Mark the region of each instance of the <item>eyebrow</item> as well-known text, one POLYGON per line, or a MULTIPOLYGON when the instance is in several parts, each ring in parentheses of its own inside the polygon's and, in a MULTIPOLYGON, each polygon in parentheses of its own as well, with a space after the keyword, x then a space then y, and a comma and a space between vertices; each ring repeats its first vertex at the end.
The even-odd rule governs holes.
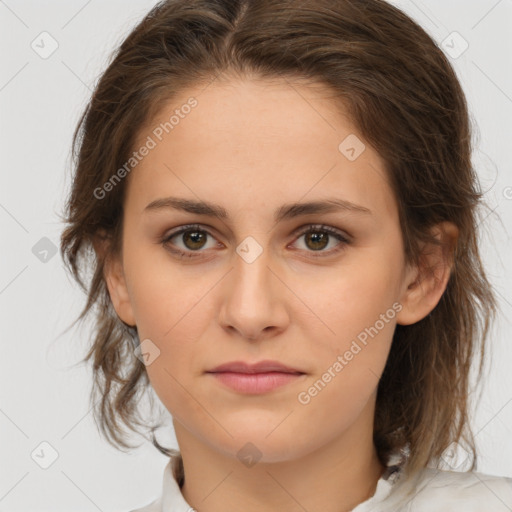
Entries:
MULTIPOLYGON (((329 213, 343 211, 353 213, 370 215, 373 213, 367 208, 349 201, 338 198, 330 198, 322 200, 299 203, 297 202, 285 204, 275 210, 274 215, 275 222, 279 222, 304 215, 323 213, 329 213)), ((222 206, 206 201, 197 201, 183 198, 169 197, 165 197, 153 201, 145 207, 144 212, 151 212, 169 209, 173 209, 199 215, 203 215, 217 218, 221 220, 230 218, 227 212, 222 206)))

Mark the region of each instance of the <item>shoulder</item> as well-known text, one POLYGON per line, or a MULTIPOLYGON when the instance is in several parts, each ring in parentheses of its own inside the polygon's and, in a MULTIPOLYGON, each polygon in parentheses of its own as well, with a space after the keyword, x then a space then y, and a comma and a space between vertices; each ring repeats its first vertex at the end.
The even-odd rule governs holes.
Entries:
POLYGON ((427 512, 440 510, 439 506, 444 506, 452 512, 460 511, 469 512, 510 512, 512 508, 512 478, 496 476, 475 472, 465 472, 449 471, 430 468, 426 468, 422 472, 413 493, 406 506, 403 508, 404 512, 427 512))
POLYGON ((158 499, 145 506, 144 507, 130 510, 129 512, 162 512, 161 499, 158 499))
POLYGON ((168 462, 164 468, 161 486, 161 492, 158 498, 146 505, 142 507, 130 510, 129 512, 193 512, 193 509, 188 504, 181 493, 179 482, 180 476, 183 470, 181 457, 178 451, 174 456, 170 457, 168 462))

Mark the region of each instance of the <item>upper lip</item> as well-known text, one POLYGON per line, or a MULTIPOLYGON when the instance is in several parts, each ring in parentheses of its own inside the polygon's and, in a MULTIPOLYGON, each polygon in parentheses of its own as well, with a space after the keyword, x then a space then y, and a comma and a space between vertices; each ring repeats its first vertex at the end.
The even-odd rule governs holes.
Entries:
POLYGON ((285 365, 277 361, 265 360, 252 364, 241 361, 235 361, 222 364, 212 369, 207 371, 207 373, 232 372, 250 374, 271 372, 290 373, 295 373, 300 374, 304 373, 297 369, 285 365))

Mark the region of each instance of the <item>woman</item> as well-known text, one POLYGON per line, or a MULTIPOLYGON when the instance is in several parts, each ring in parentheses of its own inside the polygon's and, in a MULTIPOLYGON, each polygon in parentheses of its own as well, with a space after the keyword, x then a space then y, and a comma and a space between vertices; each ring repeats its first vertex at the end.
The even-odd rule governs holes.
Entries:
POLYGON ((75 133, 76 168, 60 250, 89 297, 80 320, 96 306, 95 337, 86 359, 94 359, 95 391, 102 399, 96 413, 106 437, 117 446, 126 447, 121 423, 134 430, 148 422, 137 414, 140 395, 150 384, 172 417, 179 451, 165 449, 152 437, 154 445, 171 459, 165 471, 161 497, 138 512, 177 510, 311 511, 430 510, 511 510, 512 480, 474 472, 477 457, 468 421, 469 369, 479 345, 481 354, 496 300, 479 259, 476 212, 482 197, 471 161, 470 129, 464 93, 448 60, 424 30, 398 9, 382 1, 317 0, 313 1, 175 0, 158 3, 124 41, 100 81, 75 133), (87 249, 95 249, 90 283, 81 278, 87 249), (451 454, 461 452, 472 465, 467 473, 451 454))

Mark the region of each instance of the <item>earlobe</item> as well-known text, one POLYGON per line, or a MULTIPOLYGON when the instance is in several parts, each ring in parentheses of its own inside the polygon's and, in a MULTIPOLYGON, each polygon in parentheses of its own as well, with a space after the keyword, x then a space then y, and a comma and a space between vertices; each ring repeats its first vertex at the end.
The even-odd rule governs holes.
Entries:
POLYGON ((402 309, 397 316, 397 323, 401 325, 411 325, 425 318, 437 305, 446 289, 453 267, 453 256, 458 236, 458 229, 453 223, 444 222, 437 225, 432 229, 432 233, 442 244, 429 243, 423 245, 420 263, 414 267, 410 267, 404 282, 404 288, 401 299, 402 309))
POLYGON ((396 317, 397 321, 397 324, 404 325, 414 324, 422 318, 421 301, 421 288, 420 273, 418 267, 410 267, 410 271, 407 273, 407 277, 405 281, 405 289, 400 300, 402 308, 396 317))
POLYGON ((136 326, 136 323, 123 269, 122 263, 118 255, 109 255, 105 249, 106 240, 95 240, 94 247, 97 254, 104 259, 104 265, 103 274, 112 303, 115 310, 121 320, 126 324, 132 326, 136 326))
POLYGON ((121 263, 118 258, 112 263, 106 262, 105 265, 104 274, 112 303, 120 319, 126 324, 134 327, 136 324, 124 274, 121 263))

